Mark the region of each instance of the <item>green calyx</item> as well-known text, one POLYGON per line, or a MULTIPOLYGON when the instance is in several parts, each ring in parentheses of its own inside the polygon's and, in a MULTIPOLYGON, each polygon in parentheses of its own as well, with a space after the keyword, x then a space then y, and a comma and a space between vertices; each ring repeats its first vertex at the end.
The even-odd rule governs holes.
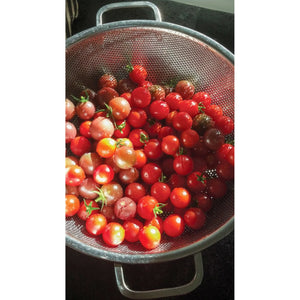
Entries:
POLYGON ((133 67, 131 64, 129 64, 125 66, 125 70, 129 73, 133 71, 134 68, 133 67))
POLYGON ((195 175, 197 176, 197 181, 200 181, 201 183, 205 183, 206 178, 207 177, 203 174, 199 175, 195 175))
POLYGON ((96 203, 101 202, 101 207, 100 209, 102 212, 104 205, 107 205, 107 199, 106 199, 104 194, 102 190, 100 189, 102 188, 97 188, 97 191, 92 191, 95 192, 98 196, 95 200, 96 203))
POLYGON ((205 106, 200 102, 199 101, 198 107, 198 111, 202 113, 204 113, 203 109, 205 109, 205 106))
POLYGON ((98 207, 92 207, 92 203, 91 201, 88 205, 85 200, 84 198, 84 204, 86 209, 87 215, 88 216, 90 216, 92 212, 92 211, 97 210, 100 208, 98 207))
POLYGON ((166 182, 167 180, 167 176, 166 176, 162 173, 158 181, 161 182, 166 182))
POLYGON ((153 208, 153 212, 156 219, 157 215, 162 214, 163 212, 162 208, 166 206, 168 204, 162 203, 158 203, 158 205, 153 208))
POLYGON ((78 98, 73 95, 70 96, 76 101, 80 103, 84 103, 89 101, 89 96, 87 92, 85 90, 86 96, 84 96, 86 97, 82 96, 79 98, 78 98))
POLYGON ((145 143, 149 141, 149 137, 145 134, 142 132, 141 131, 140 137, 140 141, 141 143, 145 143))

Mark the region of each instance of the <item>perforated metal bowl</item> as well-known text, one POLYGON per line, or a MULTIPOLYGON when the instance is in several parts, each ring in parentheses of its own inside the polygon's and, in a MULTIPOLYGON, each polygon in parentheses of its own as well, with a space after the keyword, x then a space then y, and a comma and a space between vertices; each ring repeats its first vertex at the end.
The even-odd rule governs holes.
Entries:
MULTIPOLYGON (((158 84, 174 79, 180 80, 185 79, 190 80, 194 84, 197 91, 207 91, 211 96, 213 103, 221 106, 225 114, 234 119, 234 69, 232 53, 210 38, 196 31, 170 23, 162 22, 157 7, 148 2, 138 2, 133 5, 142 5, 150 7, 154 10, 156 21, 132 20, 102 24, 102 14, 106 11, 114 8, 116 4, 103 7, 97 14, 97 26, 75 35, 67 40, 66 51, 66 96, 77 95, 83 88, 88 87, 97 90, 97 80, 104 73, 112 73, 119 79, 126 77, 125 65, 129 63, 143 65, 147 70, 149 80, 158 84)), ((232 187, 229 187, 229 192, 224 199, 215 202, 213 208, 207 215, 206 225, 199 231, 186 229, 183 235, 177 238, 170 238, 164 235, 159 247, 148 252, 138 243, 131 244, 126 242, 116 248, 112 248, 105 245, 101 238, 94 238, 86 234, 84 223, 78 218, 74 217, 66 220, 66 244, 71 247, 85 254, 119 263, 132 263, 136 264, 160 262, 172 260, 197 253, 221 239, 233 230, 234 202, 234 193, 232 187)), ((130 6, 128 2, 119 4, 118 8, 123 5, 130 6)))

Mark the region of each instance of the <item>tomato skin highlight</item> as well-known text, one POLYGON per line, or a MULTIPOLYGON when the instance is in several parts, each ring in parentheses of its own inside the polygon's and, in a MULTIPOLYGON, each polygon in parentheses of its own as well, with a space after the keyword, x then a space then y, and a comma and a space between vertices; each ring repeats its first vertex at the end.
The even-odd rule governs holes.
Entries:
POLYGON ((190 156, 184 155, 180 155, 176 157, 173 162, 173 168, 176 173, 180 175, 185 176, 192 172, 194 168, 194 164, 192 159, 190 156))
POLYGON ((94 236, 98 236, 102 234, 107 223, 107 221, 103 214, 97 213, 95 214, 93 214, 88 217, 85 224, 86 225, 86 229, 90 234, 94 236))
POLYGON ((153 184, 158 181, 162 174, 162 171, 159 165, 155 163, 148 163, 142 167, 141 176, 142 180, 146 183, 149 184, 153 184))
POLYGON ((146 107, 150 104, 151 100, 151 95, 148 89, 143 87, 138 87, 132 91, 131 96, 132 102, 134 107, 142 108, 146 107))
POLYGON ((123 226, 125 230, 125 240, 132 243, 135 242, 137 242, 139 239, 139 233, 143 226, 142 222, 136 219, 132 219, 125 221, 123 224, 123 226))
POLYGON ((187 209, 187 210, 184 214, 184 220, 187 226, 195 230, 198 230, 203 227, 206 219, 206 216, 204 212, 199 208, 192 207, 192 208, 187 209))
POLYGON ((171 192, 170 196, 170 200, 174 207, 180 208, 184 208, 188 206, 190 204, 191 200, 191 195, 187 189, 180 187, 176 188, 174 188, 171 192))
POLYGON ((122 225, 116 222, 111 222, 107 224, 104 229, 102 235, 103 240, 108 246, 115 247, 119 245, 124 241, 125 237, 125 230, 122 225))
POLYGON ((90 152, 91 148, 91 143, 86 137, 82 136, 78 136, 73 139, 72 140, 70 144, 70 148, 73 154, 78 155, 76 156, 81 156, 85 153, 90 152))
POLYGON ((139 239, 144 248, 148 249, 146 250, 151 250, 157 248, 160 244, 161 239, 161 235, 159 229, 156 227, 152 225, 146 225, 148 226, 144 226, 140 231, 139 235, 139 239))
POLYGON ((163 225, 163 229, 166 234, 171 237, 176 237, 180 236, 183 232, 185 228, 185 225, 184 220, 180 215, 176 214, 171 214, 164 220, 163 225))
POLYGON ((76 165, 74 165, 67 168, 66 169, 65 181, 66 185, 74 186, 78 186, 82 183, 86 176, 83 170, 80 166, 76 165))
POLYGON ((76 215, 79 210, 80 206, 80 201, 78 197, 74 195, 72 195, 68 194, 70 195, 65 195, 65 215, 66 217, 70 217, 76 215))
POLYGON ((94 170, 93 175, 94 181, 99 184, 106 184, 112 181, 114 177, 114 172, 111 166, 106 164, 101 164, 94 170))
POLYGON ((137 206, 137 212, 139 215, 141 217, 146 220, 150 220, 155 217, 153 210, 158 204, 158 202, 154 197, 147 195, 139 199, 137 206))

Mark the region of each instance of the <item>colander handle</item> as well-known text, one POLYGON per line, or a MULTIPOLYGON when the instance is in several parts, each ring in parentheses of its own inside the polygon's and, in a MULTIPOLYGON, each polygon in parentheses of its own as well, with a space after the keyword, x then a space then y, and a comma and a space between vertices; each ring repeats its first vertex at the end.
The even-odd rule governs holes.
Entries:
POLYGON ((200 285, 202 281, 203 277, 203 271, 202 256, 200 251, 199 253, 195 254, 194 253, 195 275, 191 281, 183 285, 175 287, 170 288, 154 289, 156 290, 139 291, 133 290, 128 287, 125 281, 122 265, 115 263, 115 275, 118 288, 122 295, 129 298, 134 299, 149 299, 166 297, 182 295, 186 294, 192 291, 200 285))
POLYGON ((153 11, 155 20, 160 22, 162 21, 160 12, 157 6, 150 2, 146 1, 133 1, 131 2, 121 2, 108 4, 104 6, 99 9, 96 15, 96 25, 99 26, 103 25, 103 19, 102 17, 105 12, 115 9, 126 8, 130 8, 147 7, 151 8, 153 11))

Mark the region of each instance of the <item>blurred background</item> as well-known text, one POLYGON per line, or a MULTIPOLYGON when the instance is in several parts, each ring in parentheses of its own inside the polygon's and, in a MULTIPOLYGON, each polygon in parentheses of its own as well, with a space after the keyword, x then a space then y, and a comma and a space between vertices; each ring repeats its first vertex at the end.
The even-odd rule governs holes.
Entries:
MULTIPOLYGON (((196 30, 212 38, 234 53, 234 9, 233 0, 192 0, 184 1, 154 0, 152 1, 160 10, 163 21, 180 25, 196 30)), ((117 287, 114 274, 114 263, 87 256, 66 247, 66 299, 100 299, 104 300, 119 299, 127 299, 120 294, 117 287)), ((234 233, 232 233, 214 245, 202 251, 204 271, 204 277, 201 285, 195 290, 187 295, 167 298, 171 299, 234 300, 234 233)), ((186 283, 191 280, 194 274, 193 257, 188 257, 181 260, 159 264, 143 265, 124 265, 125 276, 130 288, 139 290, 155 288, 169 287, 186 283)), ((96 25, 96 12, 104 5, 115 2, 127 2, 129 1, 66 0, 66 38, 96 25)), ((146 8, 132 9, 115 10, 105 13, 103 23, 131 19, 153 19, 152 11, 146 8)))

